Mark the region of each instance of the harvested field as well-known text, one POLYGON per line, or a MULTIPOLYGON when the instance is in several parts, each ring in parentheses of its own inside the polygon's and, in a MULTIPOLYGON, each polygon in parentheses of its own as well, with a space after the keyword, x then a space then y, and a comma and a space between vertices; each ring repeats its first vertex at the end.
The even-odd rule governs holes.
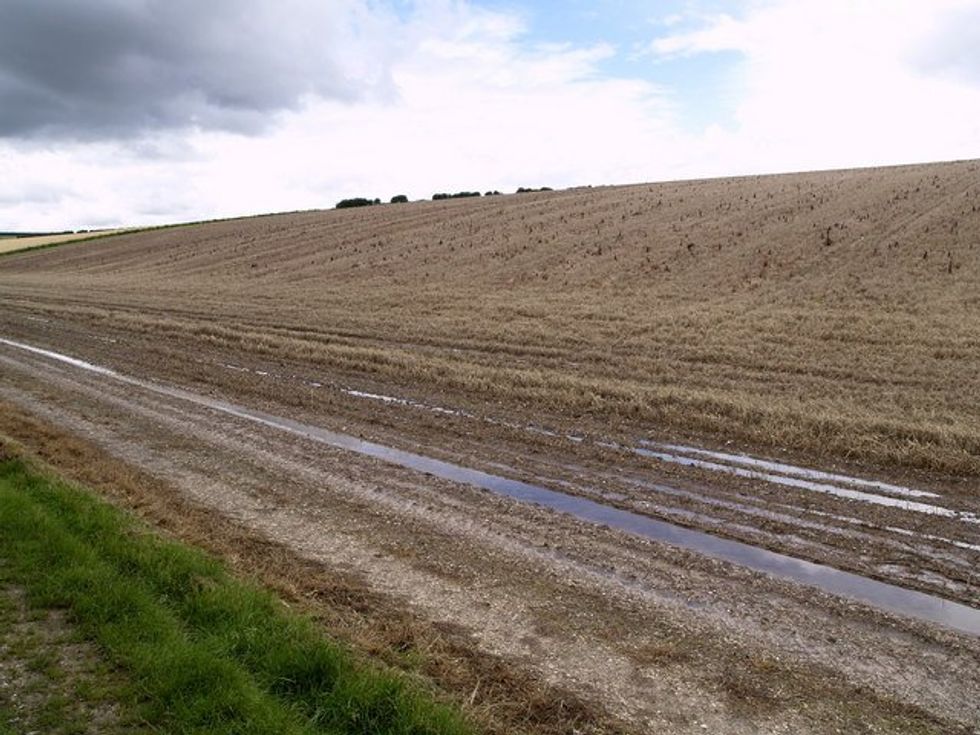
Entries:
MULTIPOLYGON (((103 453, 188 503, 318 567, 349 576, 391 608, 410 610, 414 626, 452 627, 454 644, 575 705, 528 720, 532 732, 563 732, 586 722, 592 731, 729 732, 968 732, 980 718, 980 642, 971 629, 980 598, 980 204, 980 163, 962 163, 591 189, 275 216, 145 232, 0 259, 0 430, 43 455, 50 447, 23 428, 32 420, 90 442, 85 452, 61 457, 75 472, 87 452, 103 453), (941 610, 962 610, 964 623, 799 584, 796 578, 665 536, 645 537, 573 514, 585 502, 629 516, 660 522, 920 593, 941 610), (523 485, 565 496, 559 513, 519 498, 523 485), (453 479, 436 460, 470 472, 453 479), (422 456, 416 466, 389 459, 422 456)), ((497 697, 439 665, 427 673, 464 705, 497 697)))
POLYGON ((4 312, 69 314, 94 326, 111 325, 164 340, 174 337, 270 359, 287 359, 392 387, 392 394, 449 395, 468 406, 503 405, 524 411, 628 424, 636 430, 741 443, 828 459, 845 458, 887 467, 974 474, 980 471, 980 212, 980 164, 966 163, 582 190, 279 216, 152 232, 5 259, 0 266, 4 312))

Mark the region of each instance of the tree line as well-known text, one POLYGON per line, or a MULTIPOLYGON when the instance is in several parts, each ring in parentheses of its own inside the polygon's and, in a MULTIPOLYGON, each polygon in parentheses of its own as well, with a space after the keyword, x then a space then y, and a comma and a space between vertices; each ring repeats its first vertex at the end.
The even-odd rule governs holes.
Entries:
MULTIPOLYGON (((503 193, 493 189, 482 194, 478 191, 462 191, 454 193, 439 192, 432 195, 431 199, 434 201, 485 196, 498 196, 503 193)), ((383 201, 379 198, 355 197, 340 200, 335 206, 336 209, 381 205, 383 201)), ((553 191, 551 187, 530 188, 526 187, 520 187, 515 192, 519 194, 524 193, 553 191)), ((390 200, 391 204, 407 203, 410 199, 405 195, 401 194, 393 196, 390 200)))

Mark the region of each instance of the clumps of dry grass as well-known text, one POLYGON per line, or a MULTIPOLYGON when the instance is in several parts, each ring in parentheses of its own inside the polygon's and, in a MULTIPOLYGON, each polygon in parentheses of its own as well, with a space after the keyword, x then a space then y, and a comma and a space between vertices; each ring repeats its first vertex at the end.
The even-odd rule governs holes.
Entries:
POLYGON ((787 672, 770 658, 747 655, 734 665, 727 667, 717 675, 717 683, 725 695, 727 701, 733 712, 751 713, 756 714, 762 711, 771 711, 781 706, 786 706, 795 689, 794 682, 787 680, 787 672))
MULTIPOLYGON (((576 349, 538 344, 522 351, 515 343, 492 346, 476 340, 455 343, 480 345, 472 352, 438 346, 369 346, 348 338, 328 338, 321 335, 286 336, 277 330, 263 331, 224 325, 192 325, 174 320, 146 320, 133 316, 136 331, 161 333, 175 340, 189 333, 199 334, 207 348, 244 352, 270 360, 287 360, 313 365, 324 374, 368 378, 400 387, 392 392, 415 393, 423 386, 475 407, 502 402, 552 414, 631 423, 641 431, 705 434, 756 446, 802 451, 817 457, 839 458, 953 474, 980 473, 980 435, 975 420, 980 399, 976 377, 964 374, 975 360, 969 354, 955 355, 951 365, 961 373, 958 383, 929 385, 931 365, 924 358, 888 374, 881 371, 882 355, 871 356, 864 366, 841 365, 871 347, 860 342, 842 351, 838 344, 825 355, 812 352, 809 364, 794 359, 808 347, 794 344, 789 355, 760 356, 755 347, 719 340, 716 348, 683 349, 687 354, 651 355, 638 340, 620 342, 614 354, 605 356, 588 343, 576 349), (912 388, 895 390, 904 383, 912 388)), ((917 352, 928 352, 937 339, 923 343, 917 352)), ((879 345, 878 349, 908 349, 907 343, 890 348, 879 345)), ((939 354, 952 355, 952 345, 939 354)))
POLYGON ((0 438, 0 458, 33 454, 67 476, 100 491, 119 505, 133 510, 167 534, 219 556, 241 575, 258 581, 295 607, 312 616, 331 637, 345 642, 361 653, 433 684, 455 702, 489 735, 519 732, 542 735, 557 735, 574 731, 589 735, 615 735, 628 731, 594 705, 570 693, 544 684, 519 667, 474 649, 467 631, 421 621, 394 601, 369 590, 363 582, 339 571, 329 569, 191 502, 168 485, 137 472, 89 443, 30 416, 11 404, 0 402, 0 438))
POLYGON ((583 190, 338 212, 304 213, 118 236, 91 248, 63 248, 8 257, 0 265, 2 325, 20 325, 17 315, 44 310, 99 331, 120 330, 129 343, 166 344, 170 354, 215 350, 298 364, 313 372, 386 385, 392 393, 438 395, 446 402, 622 424, 634 431, 690 435, 825 458, 849 458, 885 467, 967 475, 980 474, 980 163, 945 164, 583 190))

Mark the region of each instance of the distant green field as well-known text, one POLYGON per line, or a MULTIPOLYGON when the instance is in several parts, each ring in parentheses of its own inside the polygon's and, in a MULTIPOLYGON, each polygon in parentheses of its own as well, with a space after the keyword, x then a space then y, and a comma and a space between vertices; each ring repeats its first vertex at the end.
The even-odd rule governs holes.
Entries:
MULTIPOLYGON (((448 735, 472 732, 458 712, 435 701, 429 693, 397 674, 358 659, 344 647, 324 637, 309 619, 287 611, 273 593, 233 578, 220 562, 190 547, 162 539, 130 517, 87 492, 43 473, 18 458, 0 460, 0 589, 23 589, 33 610, 63 609, 83 638, 95 644, 131 685, 118 704, 152 731, 210 733, 384 733, 410 735, 448 735)), ((0 700, 0 735, 8 730, 5 704, 0 700)))

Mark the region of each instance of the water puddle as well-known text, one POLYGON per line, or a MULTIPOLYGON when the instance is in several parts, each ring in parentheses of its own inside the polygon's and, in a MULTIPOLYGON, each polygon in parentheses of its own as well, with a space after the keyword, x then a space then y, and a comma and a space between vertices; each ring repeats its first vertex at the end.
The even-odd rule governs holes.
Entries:
MULTIPOLYGON (((941 506, 910 501, 903 498, 941 498, 939 494, 883 482, 816 470, 742 454, 733 454, 684 445, 660 443, 641 439, 636 446, 628 446, 608 441, 596 441, 597 446, 633 453, 651 459, 770 483, 913 512, 940 516, 980 525, 980 517, 974 514, 952 510, 941 506), (899 498, 853 489, 856 487, 878 490, 899 498)), ((538 426, 499 420, 491 417, 479 417, 467 411, 431 405, 411 399, 369 392, 341 386, 326 386, 356 398, 418 409, 441 414, 483 421, 489 424, 580 444, 587 440, 583 435, 562 433, 538 426)), ((225 363, 224 368, 279 379, 290 377, 225 363)), ((323 388, 324 384, 291 376, 308 387, 323 388)))
POLYGON ((179 389, 127 376, 107 368, 55 352, 0 338, 0 344, 22 350, 162 395, 174 398, 323 444, 452 481, 490 491, 496 494, 556 511, 586 522, 611 528, 706 555, 780 578, 797 582, 868 604, 879 609, 936 623, 971 635, 980 636, 980 610, 935 596, 885 583, 848 572, 658 520, 577 496, 398 449, 179 389))
MULTIPOLYGON (((611 449, 631 451, 639 455, 665 462, 728 474, 804 490, 834 495, 845 499, 865 502, 915 512, 945 517, 980 525, 980 518, 974 514, 952 510, 941 506, 904 500, 900 498, 941 498, 937 493, 909 488, 879 481, 820 471, 742 454, 731 454, 682 445, 658 443, 642 439, 635 448, 611 442, 596 441, 596 445, 611 449), (897 498, 852 489, 862 487, 900 496, 897 498), (698 459, 698 455, 719 461, 698 459), (833 481, 850 487, 839 487, 833 481)), ((482 419, 467 411, 431 405, 410 399, 340 387, 340 391, 352 397, 472 419, 482 419)), ((585 442, 587 437, 579 434, 565 434, 538 426, 482 417, 483 422, 515 430, 565 440, 578 444, 585 442)), ((302 382, 309 386, 323 387, 321 383, 302 382)), ((234 369, 240 369, 259 374, 268 374, 227 365, 234 369)))
MULTIPOLYGON (((902 540, 884 539, 863 532, 812 521, 802 517, 742 503, 718 498, 636 478, 629 478, 624 481, 630 487, 643 492, 670 496, 749 516, 777 522, 792 527, 806 529, 824 534, 885 544, 900 551, 918 553, 935 558, 937 554, 942 561, 966 569, 973 569, 973 562, 938 552, 934 554, 929 553, 915 540, 926 540, 952 545, 965 550, 980 551, 980 546, 939 536, 892 527, 881 528, 862 519, 777 503, 769 505, 823 517, 866 528, 888 531, 903 536, 902 540)), ((622 503, 632 501, 631 497, 618 492, 602 491, 597 496, 602 499, 622 503)), ((733 523, 700 514, 708 525, 730 529, 735 527, 733 523)), ((570 482, 558 480, 552 482, 581 494, 588 494, 590 489, 570 482)), ((671 514, 670 508, 656 514, 663 516, 671 514)), ((753 498, 737 495, 739 499, 754 502, 753 498)), ((755 528, 751 531, 756 534, 759 529, 755 528)))
POLYGON ((394 403, 402 405, 412 405, 408 400, 380 394, 376 394, 350 389, 345 389, 344 392, 351 396, 373 400, 379 400, 386 403, 394 403))
POLYGON ((409 399, 362 391, 350 388, 333 385, 325 385, 321 382, 308 380, 296 375, 289 376, 223 362, 221 366, 226 369, 238 372, 248 373, 262 377, 271 377, 277 380, 292 380, 297 381, 308 387, 318 389, 326 387, 336 390, 353 397, 430 411, 431 412, 468 418, 476 418, 475 416, 464 411, 426 404, 409 399))
POLYGON ((964 542, 935 535, 913 532, 905 529, 888 526, 885 530, 901 534, 903 534, 954 546, 962 549, 976 552, 980 552, 980 545, 964 542))
POLYGON ((663 461, 732 475, 744 478, 762 480, 770 483, 832 495, 839 497, 908 511, 949 518, 969 523, 980 525, 980 517, 975 514, 951 509, 945 507, 870 493, 794 477, 781 475, 684 456, 671 454, 641 447, 624 447, 610 443, 604 443, 600 446, 616 449, 625 449, 638 455, 663 461))
MULTIPOLYGON (((877 526, 862 519, 825 512, 814 509, 807 509, 806 512, 810 514, 829 518, 851 524, 884 531, 911 538, 932 541, 942 544, 949 545, 962 549, 975 552, 980 552, 980 544, 971 543, 936 535, 894 526, 877 526)), ((793 509, 793 506, 781 506, 793 509)))
POLYGON ((81 369, 108 377, 119 378, 124 377, 109 368, 105 368, 83 360, 75 358, 59 353, 38 348, 1 338, 0 339, 0 344, 28 351, 81 369))
POLYGON ((732 454, 682 445, 657 443, 643 439, 639 444, 679 455, 699 455, 727 463, 757 468, 772 473, 799 477, 810 480, 836 482, 853 486, 870 488, 905 497, 935 498, 942 497, 935 493, 908 488, 878 481, 870 480, 805 468, 789 464, 762 459, 743 454, 732 454))

